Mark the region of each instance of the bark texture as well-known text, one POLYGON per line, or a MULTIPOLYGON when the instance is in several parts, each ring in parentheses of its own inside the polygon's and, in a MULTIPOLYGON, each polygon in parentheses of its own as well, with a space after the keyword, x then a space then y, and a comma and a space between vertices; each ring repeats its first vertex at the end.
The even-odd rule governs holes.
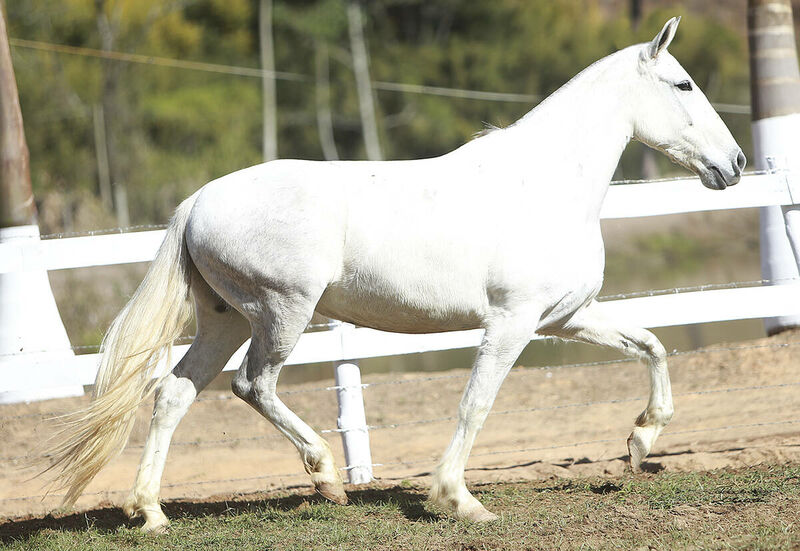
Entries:
POLYGON ((30 175, 29 154, 25 139, 23 122, 8 40, 4 12, 0 3, 0 228, 7 227, 35 224, 37 212, 32 191, 30 175))
POLYGON ((757 120, 800 112, 800 71, 798 67, 791 0, 748 0, 748 32, 750 55, 752 120, 757 120))

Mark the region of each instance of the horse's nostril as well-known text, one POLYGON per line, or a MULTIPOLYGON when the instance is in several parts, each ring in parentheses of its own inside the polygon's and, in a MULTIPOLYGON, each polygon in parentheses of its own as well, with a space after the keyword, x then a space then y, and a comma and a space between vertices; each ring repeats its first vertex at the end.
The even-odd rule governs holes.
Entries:
POLYGON ((736 163, 738 167, 740 170, 744 170, 746 163, 746 158, 742 151, 740 150, 736 159, 736 163))

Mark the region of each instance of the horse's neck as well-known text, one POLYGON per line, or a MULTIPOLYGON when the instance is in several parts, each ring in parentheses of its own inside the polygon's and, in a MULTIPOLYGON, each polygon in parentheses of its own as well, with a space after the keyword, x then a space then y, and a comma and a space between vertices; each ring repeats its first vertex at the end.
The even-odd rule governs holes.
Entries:
POLYGON ((555 186, 569 194, 579 196, 590 211, 586 214, 598 215, 610 181, 623 151, 630 140, 633 126, 629 116, 630 111, 625 104, 627 94, 623 93, 626 58, 620 56, 624 51, 602 60, 586 70, 544 101, 539 106, 503 132, 510 147, 505 149, 517 157, 517 163, 526 173, 526 179, 546 181, 546 185, 555 186))

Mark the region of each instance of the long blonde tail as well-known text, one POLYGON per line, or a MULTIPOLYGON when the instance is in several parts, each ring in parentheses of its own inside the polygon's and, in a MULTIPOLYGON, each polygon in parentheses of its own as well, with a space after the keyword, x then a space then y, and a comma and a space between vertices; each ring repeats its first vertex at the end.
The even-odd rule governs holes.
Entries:
POLYGON ((189 321, 192 310, 189 298, 192 263, 185 245, 184 233, 189 214, 196 198, 196 193, 178 207, 167 229, 165 239, 142 282, 128 303, 114 320, 103 339, 101 359, 91 403, 83 410, 63 417, 64 426, 55 438, 57 443, 46 455, 50 466, 45 470, 55 474, 53 484, 58 489, 67 489, 62 506, 72 506, 95 475, 112 459, 122 451, 132 430, 138 406, 154 392, 157 383, 152 379, 162 374, 156 373, 159 362, 166 355, 171 366, 171 346, 189 321))

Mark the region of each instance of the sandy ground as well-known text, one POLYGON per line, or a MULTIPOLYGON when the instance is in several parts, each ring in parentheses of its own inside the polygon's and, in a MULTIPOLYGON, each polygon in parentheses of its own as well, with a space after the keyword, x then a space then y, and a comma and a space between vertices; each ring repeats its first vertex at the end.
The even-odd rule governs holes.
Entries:
MULTIPOLYGON (((626 467, 626 439, 635 417, 646 405, 647 373, 639 363, 632 362, 550 370, 520 367, 513 369, 475 446, 467 471, 468 483, 592 475, 619 475, 626 467)), ((697 470, 800 461, 800 331, 755 341, 710 347, 700 353, 672 356, 670 364, 676 408, 675 418, 655 446, 648 470, 697 470)), ((308 487, 310 483, 293 448, 273 427, 228 392, 204 392, 176 431, 163 482, 162 498, 202 499, 212 495, 235 495, 284 487, 308 487)), ((394 483, 407 479, 427 483, 431 469, 451 438, 457 405, 468 374, 466 370, 429 374, 412 373, 366 376, 364 382, 372 384, 364 390, 368 424, 379 427, 369 432, 377 479, 394 483)), ((59 505, 58 496, 43 497, 43 480, 29 480, 34 471, 26 467, 52 432, 52 425, 42 419, 44 414, 73 410, 87 400, 76 398, 0 407, 0 518, 44 513, 59 505)), ((121 503, 133 481, 152 406, 144 404, 128 448, 95 479, 77 505, 78 509, 121 503)), ((281 387, 282 399, 317 430, 336 428, 336 392, 322 389, 333 381, 281 387)), ((340 466, 345 465, 339 433, 325 433, 340 466)))

